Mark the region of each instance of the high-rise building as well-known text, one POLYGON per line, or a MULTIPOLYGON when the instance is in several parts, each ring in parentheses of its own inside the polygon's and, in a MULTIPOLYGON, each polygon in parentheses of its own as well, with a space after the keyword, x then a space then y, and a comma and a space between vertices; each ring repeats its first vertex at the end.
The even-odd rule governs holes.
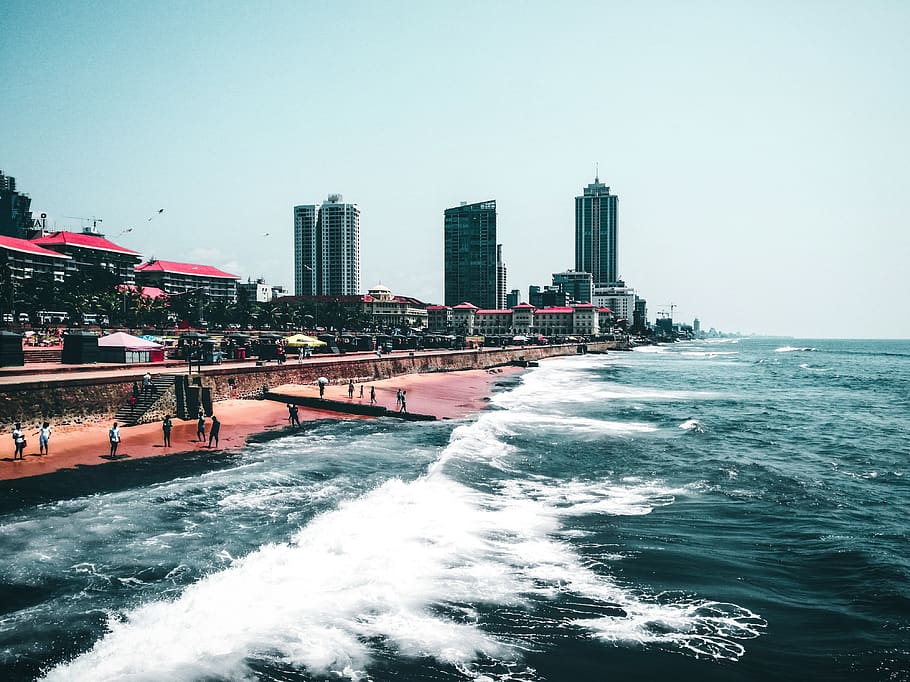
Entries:
POLYGON ((593 295, 593 281, 591 273, 587 272, 579 272, 572 270, 552 274, 553 285, 557 286, 570 297, 570 300, 576 303, 591 303, 593 295))
POLYGON ((506 272, 501 256, 501 245, 496 244, 496 200, 472 204, 464 203, 457 207, 446 209, 444 216, 444 275, 445 305, 452 307, 466 301, 482 309, 504 308, 506 295, 505 276, 506 272))
POLYGON ((341 194, 332 194, 320 205, 302 205, 294 207, 295 281, 295 296, 341 296, 358 294, 360 286, 359 232, 360 226, 360 211, 357 205, 343 203, 341 194))
POLYGON ((594 183, 584 188, 583 194, 575 198, 575 271, 592 273, 594 285, 611 285, 619 280, 618 269, 617 218, 618 208, 618 196, 610 193, 610 188, 602 183, 595 177, 594 183))
POLYGON ((31 226, 30 197, 17 191, 15 177, 6 175, 0 169, 0 235, 18 238, 27 238, 31 226))

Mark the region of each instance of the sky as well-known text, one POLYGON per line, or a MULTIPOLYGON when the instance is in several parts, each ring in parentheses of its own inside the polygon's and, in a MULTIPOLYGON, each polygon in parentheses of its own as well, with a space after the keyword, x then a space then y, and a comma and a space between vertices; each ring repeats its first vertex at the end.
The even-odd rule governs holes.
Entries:
POLYGON ((96 217, 105 236, 150 258, 215 265, 230 272, 293 288, 293 205, 321 202, 334 192, 361 209, 361 289, 380 284, 430 303, 443 303, 443 210, 449 206, 495 199, 509 289, 551 284, 551 274, 574 267, 574 197, 598 174, 619 198, 620 275, 647 302, 650 318, 674 305, 674 319, 732 332, 809 337, 910 338, 908 189, 910 178, 910 3, 904 2, 278 2, 44 2, 6 0, 0 19, 0 168, 32 197, 32 210, 47 213, 49 227, 78 230, 96 217))

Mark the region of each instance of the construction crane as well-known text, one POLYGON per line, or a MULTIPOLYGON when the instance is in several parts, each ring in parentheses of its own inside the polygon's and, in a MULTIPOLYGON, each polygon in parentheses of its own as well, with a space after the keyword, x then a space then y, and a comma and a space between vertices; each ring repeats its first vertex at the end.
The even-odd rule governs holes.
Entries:
MULTIPOLYGON (((92 223, 92 227, 90 229, 92 233, 97 233, 97 225, 103 221, 103 219, 95 217, 94 216, 89 218, 87 217, 63 216, 65 218, 79 220, 82 222, 86 223, 90 221, 92 223)), ((89 230, 88 225, 81 225, 81 227, 84 232, 89 230)))
POLYGON ((677 305, 672 302, 668 304, 663 304, 659 306, 660 309, 658 313, 666 317, 667 316, 667 307, 670 311, 669 314, 669 318, 673 320, 673 314, 677 305))

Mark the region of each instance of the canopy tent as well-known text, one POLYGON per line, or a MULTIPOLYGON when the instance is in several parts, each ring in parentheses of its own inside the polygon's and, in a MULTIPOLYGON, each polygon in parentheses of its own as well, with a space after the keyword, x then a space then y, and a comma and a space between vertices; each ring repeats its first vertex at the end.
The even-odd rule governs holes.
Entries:
POLYGON ((164 345, 122 332, 116 332, 100 338, 97 343, 101 362, 128 363, 159 362, 164 361, 164 345))
POLYGON ((314 337, 302 334, 295 334, 284 339, 286 348, 297 348, 308 347, 312 348, 319 347, 323 347, 327 345, 325 342, 314 337))

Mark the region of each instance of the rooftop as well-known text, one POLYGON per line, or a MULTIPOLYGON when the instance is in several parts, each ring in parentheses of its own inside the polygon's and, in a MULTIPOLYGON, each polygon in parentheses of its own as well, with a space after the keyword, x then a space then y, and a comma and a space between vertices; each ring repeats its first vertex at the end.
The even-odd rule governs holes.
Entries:
POLYGON ((126 248, 113 243, 101 236, 83 233, 59 231, 54 233, 39 237, 32 240, 35 244, 43 247, 52 246, 67 246, 107 251, 128 255, 141 256, 138 252, 126 248))

